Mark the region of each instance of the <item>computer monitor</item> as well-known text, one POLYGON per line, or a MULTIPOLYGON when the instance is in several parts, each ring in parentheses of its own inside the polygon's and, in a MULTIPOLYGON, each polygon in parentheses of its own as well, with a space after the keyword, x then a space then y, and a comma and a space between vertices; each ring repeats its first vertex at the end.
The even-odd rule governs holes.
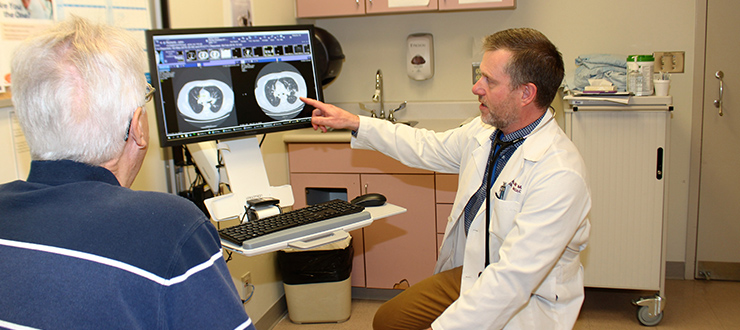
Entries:
POLYGON ((155 94, 155 106, 161 146, 173 146, 204 141, 220 140, 277 131, 309 127, 312 108, 299 100, 299 95, 322 100, 322 87, 314 57, 314 27, 310 25, 288 26, 148 30, 146 34, 152 84, 158 90, 155 94))
MULTIPOLYGON (((231 190, 240 199, 226 207, 240 209, 246 199, 268 196, 281 195, 292 203, 292 193, 287 197, 284 188, 277 192, 269 186, 261 154, 254 135, 265 133, 310 127, 312 107, 299 100, 300 96, 322 100, 322 86, 314 55, 315 43, 313 25, 294 25, 288 26, 148 30, 146 34, 152 85, 158 90, 155 94, 155 107, 161 147, 186 145, 193 155, 195 163, 214 193, 218 194, 221 168, 226 167, 231 190), (217 146, 217 141, 224 146, 217 146)), ((216 213, 229 214, 230 210, 216 213)))

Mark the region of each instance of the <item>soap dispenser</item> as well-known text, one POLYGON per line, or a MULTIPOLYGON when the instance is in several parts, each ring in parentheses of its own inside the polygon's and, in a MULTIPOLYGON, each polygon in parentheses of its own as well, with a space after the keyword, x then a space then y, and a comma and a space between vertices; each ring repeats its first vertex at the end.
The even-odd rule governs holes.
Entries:
POLYGON ((406 59, 407 71, 409 77, 415 80, 425 80, 431 78, 434 73, 434 61, 433 38, 431 34, 427 33, 421 33, 417 34, 408 35, 407 42, 407 55, 406 59))

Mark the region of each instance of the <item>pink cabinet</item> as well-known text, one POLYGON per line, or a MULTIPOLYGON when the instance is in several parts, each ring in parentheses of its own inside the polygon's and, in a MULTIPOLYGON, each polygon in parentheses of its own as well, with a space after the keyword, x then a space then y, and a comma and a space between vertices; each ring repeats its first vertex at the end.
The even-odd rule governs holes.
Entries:
POLYGON ((296 13, 298 18, 321 17, 346 16, 350 16, 365 15, 365 0, 296 0, 296 13))
POLYGON ((384 194, 391 203, 405 207, 407 212, 391 217, 374 221, 370 226, 351 232, 355 253, 353 262, 352 285, 360 287, 390 289, 396 284, 405 279, 412 285, 432 274, 437 255, 435 192, 435 173, 411 168, 375 151, 351 150, 347 143, 288 143, 291 184, 295 198, 295 207, 302 207, 309 203, 340 196, 349 199, 366 192, 376 192, 384 194))
POLYGON ((475 1, 455 0, 438 0, 439 11, 465 10, 478 9, 515 8, 515 0, 479 0, 475 1))
POLYGON ((423 5, 415 6, 396 6, 392 5, 393 0, 366 0, 366 13, 369 14, 392 13, 407 12, 412 12, 435 11, 438 9, 438 5, 437 0, 429 0, 427 4, 423 5))
POLYGON ((370 14, 441 11, 482 9, 509 8, 515 8, 515 0, 478 0, 474 1, 458 0, 432 0, 418 5, 408 6, 397 5, 398 2, 393 0, 296 0, 296 14, 298 18, 336 17, 341 16, 354 16, 370 14))
POLYGON ((436 183, 436 215, 436 227, 438 251, 441 246, 444 234, 452 208, 457 189, 458 175, 456 174, 442 174, 438 173, 435 175, 436 183))
POLYGON ((405 279, 412 285, 431 275, 436 262, 437 250, 435 233, 434 178, 433 174, 361 174, 361 184, 370 192, 381 192, 393 203, 407 208, 407 212, 399 215, 378 220, 364 229, 366 288, 389 288, 405 279))

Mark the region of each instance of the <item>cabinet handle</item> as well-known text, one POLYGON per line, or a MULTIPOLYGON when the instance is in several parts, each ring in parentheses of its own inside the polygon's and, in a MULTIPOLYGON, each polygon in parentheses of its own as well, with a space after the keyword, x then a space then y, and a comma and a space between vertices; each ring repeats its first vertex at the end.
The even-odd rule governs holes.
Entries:
POLYGON ((715 77, 719 80, 719 98, 715 100, 714 101, 714 106, 719 109, 718 114, 719 112, 719 116, 723 116, 722 102, 723 100, 723 79, 724 75, 722 71, 718 71, 715 73, 715 77))
POLYGON ((656 175, 656 179, 658 180, 662 180, 663 176, 663 169, 664 155, 664 151, 662 147, 657 148, 657 158, 656 175))
POLYGON ((364 194, 367 194, 368 192, 368 184, 365 184, 364 187, 364 194))

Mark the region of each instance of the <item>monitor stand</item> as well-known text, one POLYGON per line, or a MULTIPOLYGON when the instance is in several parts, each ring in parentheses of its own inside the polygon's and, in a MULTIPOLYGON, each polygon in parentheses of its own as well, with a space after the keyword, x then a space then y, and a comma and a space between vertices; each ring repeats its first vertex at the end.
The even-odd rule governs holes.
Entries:
POLYGON ((205 204, 214 221, 230 220, 244 217, 246 200, 263 197, 273 197, 279 199, 281 207, 293 206, 294 200, 291 185, 270 186, 258 140, 255 136, 221 141, 216 145, 221 154, 223 164, 226 169, 231 193, 204 200, 205 204))

